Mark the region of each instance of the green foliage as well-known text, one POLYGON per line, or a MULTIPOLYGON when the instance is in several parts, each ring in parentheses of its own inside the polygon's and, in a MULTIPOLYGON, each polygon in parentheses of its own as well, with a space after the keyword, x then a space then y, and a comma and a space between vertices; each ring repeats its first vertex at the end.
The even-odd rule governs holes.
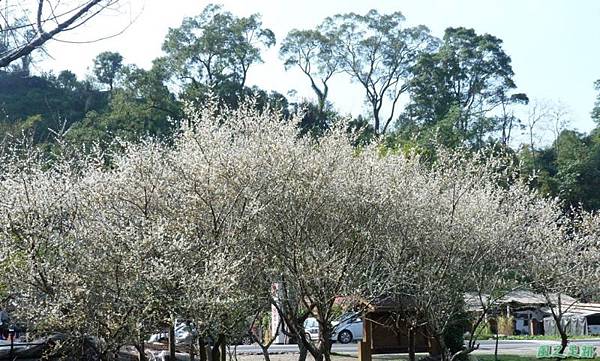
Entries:
POLYGON ((56 79, 56 81, 61 88, 73 91, 77 89, 78 85, 78 82, 77 77, 75 74, 68 70, 64 70, 59 73, 59 74, 56 79))
POLYGON ((331 308, 331 318, 332 320, 336 320, 340 318, 344 313, 346 310, 344 306, 340 304, 334 304, 331 308))
POLYGON ((487 322, 481 322, 475 330, 475 334, 477 337, 477 339, 487 339, 494 336, 494 333, 493 333, 489 323, 487 322))
POLYGON ((592 119, 598 124, 600 125, 600 80, 597 80, 594 84, 595 89, 599 92, 599 93, 594 104, 594 107, 591 114, 592 119))
POLYGON ((267 48, 275 44, 275 37, 272 31, 262 27, 262 23, 258 14, 254 14, 247 17, 239 18, 227 11, 223 11, 221 6, 209 4, 199 16, 185 18, 180 27, 170 29, 163 44, 163 50, 167 53, 166 62, 172 75, 186 86, 198 87, 202 85, 210 87, 227 82, 237 83, 242 89, 245 85, 248 69, 254 64, 262 62, 260 51, 263 47, 267 48))
MULTIPOLYGON (((469 329, 470 325, 470 320, 469 316, 465 313, 459 313, 454 316, 450 322, 450 325, 446 329, 446 331, 443 336, 444 341, 449 350, 453 354, 463 349, 464 345, 464 333, 469 329)), ((457 358, 457 360, 465 361, 468 359, 468 355, 462 355, 457 358)))
POLYGON ((323 110, 319 109, 320 105, 308 101, 304 101, 293 105, 293 112, 302 115, 299 125, 300 131, 300 135, 309 134, 315 137, 319 137, 332 127, 335 122, 341 118, 339 114, 332 109, 332 107, 328 107, 323 110))
MULTIPOLYGON (((132 141, 149 135, 160 136, 170 136, 172 123, 169 116, 179 120, 181 110, 179 105, 167 90, 163 97, 153 98, 153 91, 161 91, 151 87, 147 88, 140 86, 135 90, 144 94, 138 98, 132 93, 132 89, 118 89, 111 98, 107 111, 101 113, 95 112, 88 112, 83 120, 72 127, 67 135, 67 139, 81 145, 99 143, 105 145, 110 143, 113 138, 117 137, 132 141)), ((146 80, 146 74, 137 74, 143 78, 131 80, 135 83, 146 80)))
POLYGON ((100 83, 108 85, 110 91, 114 90, 113 89, 115 80, 119 72, 123 65, 122 64, 123 57, 119 53, 106 51, 99 54, 94 60, 93 68, 93 72, 97 79, 100 83))
POLYGON ((263 342, 267 342, 272 338, 271 331, 271 312, 263 312, 261 317, 259 326, 262 332, 263 338, 263 342))
POLYGON ((355 146, 364 146, 371 143, 377 137, 377 133, 369 119, 359 115, 358 117, 351 120, 348 124, 348 133, 349 133, 356 137, 354 142, 355 146))
POLYGON ((538 168, 537 175, 531 184, 545 194, 559 197, 563 200, 565 208, 577 207, 581 205, 586 209, 600 209, 600 144, 597 129, 588 135, 569 130, 562 131, 557 139, 551 146, 536 153, 536 163, 533 162, 533 154, 529 148, 523 148, 520 152, 524 175, 533 174, 534 170, 538 168))
POLYGON ((414 76, 409 85, 410 103, 400 118, 400 125, 411 124, 424 129, 433 128, 441 134, 443 143, 453 147, 458 143, 481 148, 486 141, 487 135, 498 129, 497 118, 489 116, 488 112, 501 104, 525 101, 525 95, 511 96, 507 93, 516 87, 512 78, 514 74, 511 65, 511 59, 502 48, 502 40, 489 34, 479 35, 473 29, 459 28, 447 28, 442 43, 437 51, 422 53, 411 70, 414 76))
POLYGON ((46 74, 42 76, 24 76, 20 73, 0 72, 0 129, 3 133, 18 137, 23 130, 37 143, 49 141, 52 137, 52 131, 61 132, 83 118, 88 111, 101 111, 107 106, 107 97, 86 82, 79 82, 71 72, 61 72, 58 78, 51 74, 46 74))

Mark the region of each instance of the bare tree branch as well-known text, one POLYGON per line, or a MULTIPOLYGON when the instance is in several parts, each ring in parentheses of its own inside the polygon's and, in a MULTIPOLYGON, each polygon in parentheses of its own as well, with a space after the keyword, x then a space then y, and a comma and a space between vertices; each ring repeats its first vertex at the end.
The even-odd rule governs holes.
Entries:
MULTIPOLYGON (((40 48, 48 41, 52 39, 58 34, 75 29, 85 24, 90 20, 119 2, 121 0, 88 0, 79 3, 73 7, 56 15, 57 6, 61 4, 59 0, 53 5, 49 0, 38 0, 37 4, 36 17, 35 23, 19 23, 11 24, 12 18, 2 13, 2 20, 6 25, 0 29, 0 33, 9 34, 13 37, 13 42, 12 46, 5 44, 6 49, 4 53, 0 53, 0 67, 6 67, 14 61, 30 54, 35 50, 40 48), (29 28, 33 28, 35 34, 32 36, 17 35, 16 31, 22 31, 29 28), (54 22, 57 24, 50 30, 44 30, 44 25, 50 22, 54 22), (47 6, 51 15, 44 15, 44 2, 48 2, 47 6)), ((124 29, 117 33, 117 35, 123 33, 124 29)), ((109 36, 100 39, 110 38, 109 36)))

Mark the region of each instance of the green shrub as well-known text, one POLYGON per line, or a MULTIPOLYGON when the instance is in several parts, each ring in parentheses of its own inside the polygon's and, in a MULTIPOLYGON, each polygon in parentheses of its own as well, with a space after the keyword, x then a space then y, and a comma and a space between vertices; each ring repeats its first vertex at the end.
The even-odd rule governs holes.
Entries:
POLYGON ((493 337, 494 333, 492 331, 489 323, 487 322, 481 322, 475 330, 475 335, 476 335, 478 339, 486 339, 492 337, 493 337))

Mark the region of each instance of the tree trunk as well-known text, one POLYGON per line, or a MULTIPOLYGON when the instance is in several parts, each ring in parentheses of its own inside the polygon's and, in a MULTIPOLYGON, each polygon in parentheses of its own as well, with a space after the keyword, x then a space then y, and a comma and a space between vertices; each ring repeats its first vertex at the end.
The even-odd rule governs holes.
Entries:
POLYGON ((303 342, 299 342, 298 345, 299 350, 299 354, 298 361, 306 361, 306 360, 308 353, 307 349, 306 348, 302 343, 303 342))
POLYGON ((322 340, 321 343, 321 352, 325 361, 331 361, 331 347, 332 345, 330 340, 328 339, 326 340, 322 340))
POLYGON ((563 353, 567 346, 568 342, 568 337, 565 331, 562 326, 561 327, 557 327, 559 331, 559 333, 561 337, 561 347, 560 354, 564 354, 563 353))
POLYGON ((556 326, 557 329, 561 338, 561 349, 559 353, 562 354, 566 348, 568 343, 568 337, 564 328, 561 322, 563 314, 561 308, 561 297, 559 293, 558 295, 558 314, 551 308, 553 318, 555 322, 556 326))
POLYGON ((324 97, 320 96, 318 98, 318 112, 319 120, 321 120, 324 112, 325 102, 325 101, 324 97))
POLYGON ((331 332, 328 326, 330 324, 326 321, 322 321, 324 322, 319 322, 319 353, 321 354, 325 361, 331 361, 331 342, 330 338, 331 332), (325 327, 322 325, 326 325, 325 327))
POLYGON ((225 338, 222 334, 221 336, 220 351, 220 361, 226 361, 226 355, 227 357, 226 348, 226 343, 225 338))
POLYGON ((498 361, 498 349, 499 337, 498 333, 499 329, 498 326, 498 322, 496 322, 496 332, 495 337, 496 335, 495 343, 494 356, 494 360, 497 361, 498 361))
POLYGON ((211 357, 210 361, 220 361, 220 351, 221 337, 220 334, 217 338, 217 339, 213 345, 212 346, 211 353, 211 357))
POLYGON ((440 355, 442 361, 449 361, 448 353, 448 349, 445 342, 443 335, 437 335, 436 334, 435 339, 437 342, 439 347, 440 355))
POLYGON ((414 361, 416 360, 415 349, 415 331, 414 327, 410 327, 409 329, 408 336, 408 349, 409 361, 414 361))
POLYGON ((270 357, 269 352, 268 350, 269 346, 266 346, 259 342, 258 343, 258 344, 261 348, 263 355, 265 361, 270 361, 270 357))
POLYGON ((464 355, 468 355, 479 348, 479 344, 478 344, 475 346, 470 345, 467 347, 463 347, 463 349, 453 354, 452 355, 450 359, 451 361, 455 361, 456 360, 460 357, 464 355))
POLYGON ((175 337, 174 322, 171 320, 169 327, 168 334, 168 342, 169 360, 173 361, 175 358, 176 351, 175 346, 175 337))
POLYGON ((381 135, 380 132, 380 124, 379 111, 377 108, 376 104, 373 104, 373 108, 374 126, 374 131, 377 136, 381 135))
POLYGON ((139 356, 139 361, 144 361, 146 360, 145 353, 145 343, 142 334, 140 330, 139 344, 138 348, 139 356))
POLYGON ((189 353, 190 357, 190 361, 195 361, 195 341, 196 341, 194 336, 193 335, 191 332, 192 336, 190 340, 189 349, 190 347, 189 353))
POLYGON ((203 336, 200 334, 198 337, 198 346, 199 360, 202 361, 207 361, 207 352, 204 341, 203 336))

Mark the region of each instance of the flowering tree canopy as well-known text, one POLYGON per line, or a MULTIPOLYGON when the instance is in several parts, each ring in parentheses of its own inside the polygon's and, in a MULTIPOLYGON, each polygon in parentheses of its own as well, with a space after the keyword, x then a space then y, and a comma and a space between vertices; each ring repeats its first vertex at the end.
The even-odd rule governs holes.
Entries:
POLYGON ((220 109, 210 102, 204 108, 191 111, 171 142, 148 139, 136 144, 123 142, 114 153, 68 156, 66 151, 50 160, 32 153, 10 152, 3 156, 0 184, 0 241, 5 287, 15 306, 14 315, 39 333, 63 331, 73 345, 86 344, 103 358, 112 358, 123 344, 137 344, 144 336, 176 317, 194 321, 202 334, 224 338, 240 332, 266 299, 278 308, 288 328, 317 360, 329 360, 334 300, 339 296, 358 296, 369 301, 380 295, 413 299, 411 325, 423 324, 442 347, 444 358, 473 350, 454 350, 444 339, 464 308, 463 293, 498 294, 516 286, 573 285, 576 278, 597 276, 598 216, 584 214, 578 223, 569 222, 555 201, 541 198, 515 177, 502 159, 443 152, 433 167, 420 161, 418 155, 388 152, 378 145, 356 148, 342 126, 331 130, 323 138, 300 137, 294 121, 285 122, 276 111, 257 112, 251 103, 234 110, 220 109), (320 341, 315 343, 307 339, 299 312, 315 317, 320 325, 320 341), (269 293, 272 283, 281 285, 283 292, 276 301, 269 293))

